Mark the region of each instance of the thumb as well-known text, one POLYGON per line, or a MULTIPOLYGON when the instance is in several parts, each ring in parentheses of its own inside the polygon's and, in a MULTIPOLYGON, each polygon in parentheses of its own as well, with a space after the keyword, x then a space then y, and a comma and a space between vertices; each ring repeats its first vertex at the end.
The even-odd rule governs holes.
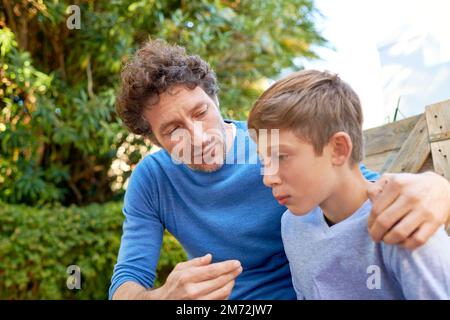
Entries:
POLYGON ((375 183, 371 183, 367 189, 367 195, 369 199, 373 202, 378 195, 379 194, 380 194, 382 190, 382 186, 377 182, 373 182, 375 183))
POLYGON ((367 194, 372 203, 383 190, 384 187, 388 182, 390 178, 390 174, 383 174, 383 176, 378 180, 370 184, 367 190, 367 194))

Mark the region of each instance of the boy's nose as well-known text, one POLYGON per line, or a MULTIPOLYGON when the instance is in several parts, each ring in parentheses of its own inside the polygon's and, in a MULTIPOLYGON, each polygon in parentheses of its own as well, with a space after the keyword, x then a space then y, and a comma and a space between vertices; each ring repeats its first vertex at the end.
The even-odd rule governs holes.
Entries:
POLYGON ((277 174, 269 173, 266 172, 266 169, 264 172, 263 181, 264 185, 271 188, 275 185, 280 183, 281 182, 277 174))

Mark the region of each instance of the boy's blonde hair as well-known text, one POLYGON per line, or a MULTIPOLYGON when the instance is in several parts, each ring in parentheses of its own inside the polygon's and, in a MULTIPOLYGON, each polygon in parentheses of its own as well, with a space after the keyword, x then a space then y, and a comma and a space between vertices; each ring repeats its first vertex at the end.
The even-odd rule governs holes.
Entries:
POLYGON ((352 88, 335 74, 313 70, 304 70, 292 74, 287 77, 276 82, 259 97, 249 114, 248 125, 249 129, 256 129, 256 133, 260 129, 288 129, 293 131, 296 135, 312 144, 317 155, 322 155, 323 148, 334 134, 340 131, 346 132, 351 138, 353 146, 351 157, 351 165, 358 163, 363 159, 363 141, 362 126, 363 118, 360 100, 352 88))

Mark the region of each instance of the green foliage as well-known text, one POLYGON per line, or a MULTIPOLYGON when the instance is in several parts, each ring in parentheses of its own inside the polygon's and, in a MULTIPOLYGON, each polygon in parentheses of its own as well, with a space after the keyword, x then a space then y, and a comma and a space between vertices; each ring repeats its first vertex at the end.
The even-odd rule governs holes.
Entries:
POLYGON ((221 86, 220 98, 223 115, 228 118, 244 119, 254 100, 262 90, 261 81, 278 75, 283 68, 293 67, 293 57, 315 57, 310 46, 323 44, 324 40, 314 28, 313 17, 315 11, 312 0, 243 1, 235 0, 164 1, 158 0, 123 1, 89 0, 77 1, 81 14, 81 30, 66 28, 67 8, 74 3, 69 0, 29 1, 15 2, 4 1, 0 16, 0 199, 10 203, 44 204, 54 202, 83 204, 119 199, 123 192, 122 187, 132 167, 142 157, 138 150, 148 149, 148 143, 141 138, 128 135, 113 111, 121 63, 148 37, 159 37, 185 46, 190 53, 199 54, 208 61, 216 72, 221 86), (117 154, 121 147, 126 148, 122 159, 128 169, 121 172, 109 172, 112 163, 119 158, 117 154), (118 182, 118 188, 111 187, 118 182))
MULTIPOLYGON (((262 92, 264 81, 275 77, 285 68, 294 68, 293 57, 315 58, 311 46, 324 44, 324 40, 314 28, 313 17, 315 12, 313 0, 256 0, 252 1, 230 0, 200 0, 196 1, 172 0, 84 0, 76 1, 81 10, 81 30, 70 30, 66 27, 67 9, 74 2, 69 0, 0 1, 0 202, 0 263, 0 299, 102 299, 106 296, 122 233, 122 216, 119 203, 110 201, 121 199, 126 181, 133 167, 151 147, 145 139, 127 133, 114 111, 115 99, 121 65, 148 37, 159 38, 185 46, 190 54, 198 54, 208 61, 216 72, 221 86, 220 97, 222 113, 226 118, 245 119, 254 100, 262 92), (82 290, 74 292, 66 288, 66 268, 73 264, 80 266, 83 274, 82 290), (104 205, 73 206, 106 202, 104 205)), ((166 234, 161 252, 156 285, 160 285, 176 263, 187 258, 174 237, 166 234)))
POLYGON ((123 141, 124 132, 119 122, 114 120, 114 89, 106 89, 89 98, 83 88, 61 88, 53 73, 49 75, 39 71, 33 66, 30 54, 19 50, 13 34, 8 28, 0 29, 2 68, 0 72, 2 83, 0 90, 1 95, 0 132, 0 199, 12 203, 44 204, 59 201, 66 203, 81 203, 95 200, 104 201, 110 199, 111 191, 109 183, 111 179, 107 174, 112 161, 115 157, 117 149, 123 141))
MULTIPOLYGON (((102 205, 93 204, 85 207, 68 207, 56 206, 37 209, 21 205, 0 204, 0 299, 106 299, 113 269, 119 249, 123 218, 120 203, 113 202, 102 205), (68 276, 66 272, 69 265, 79 265, 82 277, 80 290, 68 290, 66 284, 68 276)), ((164 237, 163 246, 157 272, 158 276, 155 286, 162 284, 167 274, 178 262, 186 259, 186 255, 176 240, 167 232, 164 237)))

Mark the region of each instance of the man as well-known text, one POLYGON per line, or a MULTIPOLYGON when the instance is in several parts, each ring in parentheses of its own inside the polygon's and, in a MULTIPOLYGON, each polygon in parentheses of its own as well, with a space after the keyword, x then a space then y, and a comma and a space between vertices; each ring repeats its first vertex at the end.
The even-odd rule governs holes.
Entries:
MULTIPOLYGON (((137 165, 130 179, 125 198, 123 211, 125 216, 121 246, 110 289, 111 299, 295 299, 288 263, 284 251, 280 233, 280 220, 285 209, 272 197, 271 190, 263 185, 259 162, 257 158, 255 145, 247 138, 243 148, 238 148, 239 134, 247 131, 245 122, 222 120, 217 97, 218 87, 215 75, 200 57, 187 55, 182 47, 168 45, 162 41, 150 41, 139 50, 122 71, 122 88, 118 97, 118 113, 131 132, 147 136, 163 150, 146 157, 137 165), (152 290, 164 229, 172 233, 180 242, 191 259, 176 266, 162 287, 152 290), (249 160, 237 165, 236 160, 243 157, 249 160)), ((444 223, 448 223, 450 212, 450 185, 446 180, 433 173, 416 175, 386 175, 374 183, 370 196, 374 202, 368 228, 374 240, 413 248, 422 244, 444 223)), ((367 180, 376 180, 378 175, 360 167, 367 180)))

